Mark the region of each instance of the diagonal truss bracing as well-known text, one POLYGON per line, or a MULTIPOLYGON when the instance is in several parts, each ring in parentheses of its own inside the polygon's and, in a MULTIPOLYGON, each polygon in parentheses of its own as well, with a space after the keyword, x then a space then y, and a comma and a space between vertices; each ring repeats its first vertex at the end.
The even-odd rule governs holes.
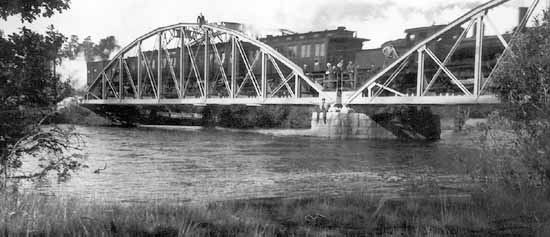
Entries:
POLYGON ((491 0, 475 8, 453 21, 431 36, 414 46, 387 67, 374 75, 363 84, 360 88, 347 98, 344 104, 351 104, 359 97, 364 97, 364 91, 368 89, 367 97, 372 101, 376 99, 384 90, 396 95, 400 96, 405 94, 389 87, 389 84, 395 80, 396 75, 402 71, 403 64, 408 62, 411 56, 417 55, 417 66, 416 73, 417 77, 416 88, 416 97, 426 96, 429 91, 433 88, 434 84, 443 73, 451 80, 453 85, 457 87, 465 96, 471 96, 479 98, 484 92, 492 79, 493 73, 500 64, 501 60, 506 53, 513 53, 509 50, 512 41, 516 39, 518 34, 525 26, 539 2, 539 0, 533 0, 525 16, 508 41, 505 38, 491 19, 488 14, 489 11, 510 1, 511 0, 491 0), (474 28, 475 53, 474 64, 473 89, 468 88, 449 68, 448 65, 460 44, 464 42, 466 36, 472 29, 474 28), (505 50, 500 56, 488 77, 484 77, 483 66, 483 54, 484 40, 486 36, 485 26, 489 26, 496 34, 496 37, 505 50), (438 57, 428 46, 435 43, 445 34, 465 24, 467 25, 442 61, 438 57), (426 80, 426 71, 425 62, 427 59, 433 61, 437 67, 436 71, 428 82, 426 80), (377 93, 372 93, 373 88, 378 88, 377 93), (388 73, 393 74, 387 77, 388 73))
POLYGON ((182 101, 199 97, 205 104, 212 98, 227 99, 229 104, 234 100, 245 97, 253 97, 260 104, 267 99, 276 97, 276 93, 284 87, 294 97, 300 93, 293 91, 289 83, 300 85, 300 81, 309 86, 311 93, 307 96, 318 98, 329 98, 321 86, 308 78, 301 68, 272 48, 242 32, 226 28, 220 25, 210 24, 200 26, 190 23, 182 23, 159 28, 140 37, 121 50, 104 68, 89 86, 87 100, 100 100, 105 102, 119 100, 117 103, 137 103, 141 100, 153 98, 159 103, 165 99, 174 98, 182 101), (155 41, 150 48, 146 47, 145 41, 155 41), (132 49, 136 51, 135 56, 131 56, 132 49), (255 91, 253 95, 247 94, 250 90, 255 91), (115 75, 117 80, 113 81, 115 75))

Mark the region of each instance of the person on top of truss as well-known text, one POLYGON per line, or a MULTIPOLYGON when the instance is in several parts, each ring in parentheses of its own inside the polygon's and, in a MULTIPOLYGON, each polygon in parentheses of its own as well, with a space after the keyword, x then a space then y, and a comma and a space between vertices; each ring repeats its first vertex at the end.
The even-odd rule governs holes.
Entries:
POLYGON ((205 18, 201 12, 197 18, 197 25, 198 23, 199 27, 203 27, 201 26, 207 23, 206 22, 205 18))

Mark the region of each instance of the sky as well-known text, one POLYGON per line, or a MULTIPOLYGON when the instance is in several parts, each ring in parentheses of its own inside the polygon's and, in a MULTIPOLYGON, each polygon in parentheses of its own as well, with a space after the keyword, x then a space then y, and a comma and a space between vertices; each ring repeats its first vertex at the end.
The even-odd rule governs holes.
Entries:
MULTIPOLYGON (((22 24, 18 16, 9 17, 7 21, 0 21, 0 29, 7 33, 18 31, 23 25, 37 31, 44 31, 48 25, 53 24, 59 31, 67 36, 78 35, 81 40, 90 35, 94 41, 112 35, 116 36, 119 45, 124 46, 140 36, 158 27, 181 22, 195 22, 198 14, 203 13, 209 22, 239 22, 251 25, 263 35, 274 32, 278 29, 286 29, 298 32, 306 32, 318 30, 333 29, 339 26, 345 26, 350 30, 356 31, 359 37, 371 39, 364 48, 376 48, 386 41, 404 37, 404 30, 408 28, 448 23, 486 0, 313 0, 201 0, 186 1, 176 0, 71 0, 71 9, 50 18, 41 18, 30 24, 22 24)), ((530 5, 531 0, 513 0, 489 14, 502 32, 509 30, 517 23, 517 7, 530 5)), ((85 80, 85 66, 74 76, 81 86, 85 80)), ((80 64, 71 61, 68 70, 80 64)), ((546 5, 546 0, 540 5, 546 5)))

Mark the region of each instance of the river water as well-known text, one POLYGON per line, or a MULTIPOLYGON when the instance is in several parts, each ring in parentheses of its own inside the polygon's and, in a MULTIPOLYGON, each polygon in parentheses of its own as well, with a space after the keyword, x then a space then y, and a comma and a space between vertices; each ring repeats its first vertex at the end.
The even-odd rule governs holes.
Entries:
POLYGON ((100 200, 122 202, 169 201, 198 202, 233 199, 275 197, 295 197, 322 194, 339 194, 355 191, 377 194, 401 192, 409 186, 412 181, 429 176, 444 185, 458 184, 463 176, 454 166, 456 158, 479 154, 472 146, 473 136, 461 135, 445 132, 441 141, 430 143, 407 142, 386 140, 332 140, 324 138, 294 137, 281 137, 242 132, 235 132, 216 130, 182 129, 174 130, 143 128, 77 127, 77 132, 83 134, 86 144, 82 151, 87 169, 83 169, 66 182, 58 183, 54 181, 33 184, 32 189, 45 194, 64 195, 100 200), (107 166, 105 170, 94 174, 94 170, 107 166))

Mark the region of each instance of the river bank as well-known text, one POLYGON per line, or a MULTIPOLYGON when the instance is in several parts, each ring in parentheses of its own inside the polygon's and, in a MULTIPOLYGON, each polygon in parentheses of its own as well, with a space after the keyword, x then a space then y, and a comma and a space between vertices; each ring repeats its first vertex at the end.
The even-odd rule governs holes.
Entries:
POLYGON ((471 195, 454 196, 441 192, 430 195, 395 197, 374 196, 366 192, 356 192, 337 197, 322 195, 314 197, 291 199, 280 198, 241 200, 214 202, 199 206, 182 203, 166 203, 154 202, 127 204, 102 203, 102 200, 84 201, 73 198, 64 198, 31 194, 3 194, 0 209, 0 232, 7 236, 31 235, 58 236, 64 235, 77 236, 287 236, 291 235, 306 236, 363 236, 367 235, 446 236, 488 236, 500 236, 504 235, 519 236, 531 235, 546 236, 550 233, 549 202, 542 203, 524 202, 534 199, 518 199, 501 191, 472 191, 471 195))

